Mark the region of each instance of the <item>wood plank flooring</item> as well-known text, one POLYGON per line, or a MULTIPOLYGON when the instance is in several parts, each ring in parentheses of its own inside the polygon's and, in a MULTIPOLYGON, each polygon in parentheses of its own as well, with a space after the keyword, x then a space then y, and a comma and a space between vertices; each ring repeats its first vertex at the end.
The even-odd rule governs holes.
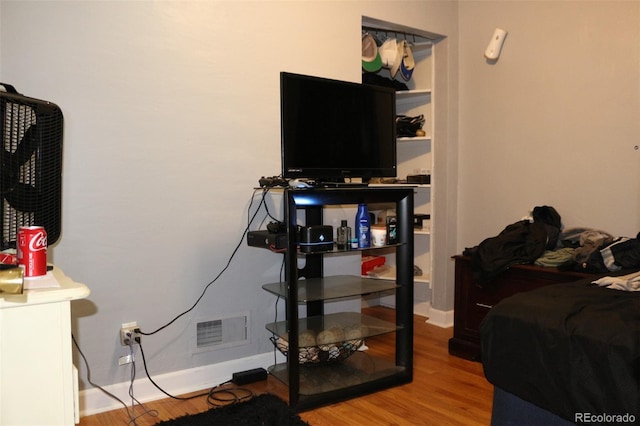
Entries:
MULTIPOLYGON (((489 425, 492 401, 493 389, 484 377, 481 364, 450 356, 447 348, 448 340, 452 335, 452 329, 444 329, 427 324, 424 317, 414 316, 414 379, 412 383, 301 413, 301 417, 312 426, 361 426, 384 425, 411 426, 426 425, 489 425)), ((157 416, 143 415, 131 424, 148 425, 187 414, 206 411, 209 407, 204 396, 193 400, 181 401, 168 398, 144 404, 146 410, 157 410, 157 416)), ((130 424, 125 408, 80 418, 80 426, 105 426, 130 424)), ((287 387, 270 375, 268 380, 247 386, 255 393, 269 392, 288 400, 287 387)), ((379 317, 393 317, 393 310, 377 307, 369 309, 379 317)), ((142 414, 142 408, 136 407, 135 415, 142 414)), ((371 348, 376 342, 368 339, 367 343, 371 348)))

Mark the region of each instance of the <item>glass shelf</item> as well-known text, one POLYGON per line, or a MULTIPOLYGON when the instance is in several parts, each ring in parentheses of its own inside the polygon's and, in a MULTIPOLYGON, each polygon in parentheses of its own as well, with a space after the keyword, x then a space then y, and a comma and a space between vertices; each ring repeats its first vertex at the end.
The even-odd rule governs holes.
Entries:
MULTIPOLYGON (((395 281, 374 279, 348 275, 337 275, 333 276, 304 279, 297 280, 298 293, 297 297, 299 303, 324 300, 344 298, 381 292, 391 290, 398 287, 395 281)), ((263 289, 277 296, 288 298, 288 287, 286 282, 281 283, 274 283, 262 285, 263 289)))
POLYGON ((360 204, 391 206, 396 212, 399 244, 355 250, 334 250, 310 253, 301 253, 293 248, 285 253, 285 276, 293 280, 262 285, 263 290, 286 299, 286 320, 274 322, 266 325, 275 348, 285 355, 286 361, 270 368, 270 372, 279 380, 289 386, 289 405, 301 410, 312 408, 410 382, 413 376, 412 340, 413 320, 410 305, 413 298, 413 285, 412 268, 414 236, 412 218, 416 185, 393 185, 389 187, 333 188, 315 188, 300 190, 284 189, 284 207, 287 226, 290 232, 298 226, 298 213, 304 211, 304 221, 307 226, 322 224, 323 211, 327 206, 360 204), (359 256, 363 253, 383 254, 388 252, 394 254, 399 273, 390 279, 376 279, 354 275, 338 275, 322 277, 324 263, 330 256, 359 256), (401 309, 396 310, 394 318, 386 321, 374 316, 364 315, 356 307, 355 312, 325 313, 325 307, 335 301, 371 294, 385 294, 392 293, 401 309), (363 352, 360 345, 367 339, 367 345, 375 344, 380 339, 394 344, 395 349, 378 353, 372 348, 363 352), (306 305, 306 318, 300 318, 300 305, 306 305), (304 267, 300 267, 299 256, 304 257, 304 267))
MULTIPOLYGON (((368 247, 360 248, 338 249, 334 243, 334 249, 325 251, 309 252, 307 253, 299 251, 297 252, 297 256, 302 257, 321 254, 326 255, 335 255, 352 254, 360 251, 377 250, 381 250, 381 249, 398 247, 403 244, 400 243, 396 244, 390 244, 382 246, 373 246, 368 247)), ((403 186, 418 187, 421 185, 415 184, 369 184, 369 186, 374 187, 398 187, 403 186)))
MULTIPOLYGON (((311 331, 314 339, 320 333, 326 330, 333 330, 338 329, 342 330, 342 334, 339 332, 334 332, 336 338, 335 342, 326 341, 325 344, 336 343, 351 339, 362 339, 387 333, 394 332, 402 328, 390 322, 356 312, 343 312, 321 316, 304 318, 298 319, 299 327, 299 334, 305 334, 311 331)), ((284 340, 288 340, 288 325, 287 321, 279 321, 281 322, 270 323, 265 326, 268 330, 284 340)), ((312 345, 301 345, 302 346, 314 346, 312 345)))
MULTIPOLYGON (((384 379, 402 374, 407 369, 397 365, 393 362, 382 358, 370 355, 365 352, 356 352, 344 361, 300 368, 299 373, 300 395, 309 396, 328 392, 332 392, 384 379)), ((289 376, 286 363, 282 363, 269 368, 269 372, 282 382, 289 386, 289 376)))

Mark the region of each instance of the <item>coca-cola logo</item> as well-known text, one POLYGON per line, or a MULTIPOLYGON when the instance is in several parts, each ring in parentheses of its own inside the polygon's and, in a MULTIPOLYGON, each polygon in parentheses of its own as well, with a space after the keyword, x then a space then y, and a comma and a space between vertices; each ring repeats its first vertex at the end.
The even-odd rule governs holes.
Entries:
POLYGON ((37 232, 31 239, 29 243, 29 247, 30 251, 36 251, 45 250, 47 246, 47 237, 45 233, 43 232, 37 232))

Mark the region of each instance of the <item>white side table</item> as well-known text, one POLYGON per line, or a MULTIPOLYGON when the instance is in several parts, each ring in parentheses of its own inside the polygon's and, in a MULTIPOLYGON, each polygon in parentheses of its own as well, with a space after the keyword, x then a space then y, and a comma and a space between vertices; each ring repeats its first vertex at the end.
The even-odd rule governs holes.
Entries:
POLYGON ((77 419, 77 371, 73 365, 72 354, 70 301, 85 298, 91 293, 86 285, 75 282, 54 266, 53 273, 61 288, 25 290, 23 295, 3 295, 0 299, 0 425, 12 426, 21 425, 74 425, 77 419))

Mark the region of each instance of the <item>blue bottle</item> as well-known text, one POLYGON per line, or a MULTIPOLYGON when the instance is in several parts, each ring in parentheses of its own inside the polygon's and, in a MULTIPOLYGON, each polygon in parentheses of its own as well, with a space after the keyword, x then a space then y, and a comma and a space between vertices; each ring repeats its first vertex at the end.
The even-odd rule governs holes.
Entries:
POLYGON ((358 209, 356 216, 356 237, 358 241, 358 248, 366 248, 370 247, 370 222, 368 210, 366 204, 359 204, 358 209))

